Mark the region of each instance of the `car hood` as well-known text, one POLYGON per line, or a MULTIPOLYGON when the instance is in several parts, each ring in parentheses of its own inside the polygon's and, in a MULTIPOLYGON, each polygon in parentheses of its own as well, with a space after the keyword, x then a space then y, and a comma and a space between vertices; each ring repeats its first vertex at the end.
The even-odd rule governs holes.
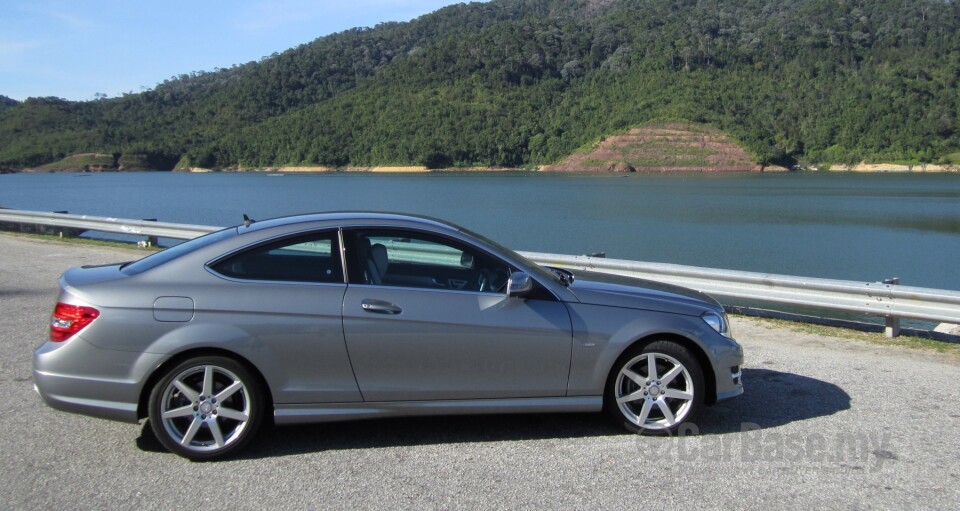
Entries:
POLYGON ((707 294, 690 289, 665 283, 630 277, 585 271, 574 271, 575 280, 568 288, 581 303, 606 306, 660 311, 693 315, 699 315, 707 311, 723 312, 722 306, 707 294))

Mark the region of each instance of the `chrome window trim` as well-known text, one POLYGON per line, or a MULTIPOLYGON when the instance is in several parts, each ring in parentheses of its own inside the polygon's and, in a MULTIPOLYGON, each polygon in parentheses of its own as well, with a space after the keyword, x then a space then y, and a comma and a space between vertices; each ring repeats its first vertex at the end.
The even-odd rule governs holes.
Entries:
POLYGON ((471 295, 482 296, 492 296, 507 297, 506 293, 487 292, 477 291, 468 291, 443 288, 433 288, 419 287, 366 284, 353 283, 347 285, 351 287, 361 287, 367 289, 373 288, 389 290, 408 291, 418 291, 438 293, 451 293, 471 295))
POLYGON ((273 280, 251 279, 242 279, 223 275, 218 273, 211 268, 205 266, 205 270, 213 276, 225 281, 244 284, 259 284, 282 285, 315 286, 327 286, 346 287, 347 283, 333 282, 321 282, 299 281, 283 281, 273 280))

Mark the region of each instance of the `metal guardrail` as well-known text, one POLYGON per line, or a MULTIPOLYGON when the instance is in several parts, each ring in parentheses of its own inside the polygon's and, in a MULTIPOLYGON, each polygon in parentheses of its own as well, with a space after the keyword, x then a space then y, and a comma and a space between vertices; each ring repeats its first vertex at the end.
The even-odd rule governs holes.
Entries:
POLYGON ((157 222, 148 220, 137 220, 56 213, 0 209, 0 222, 5 222, 17 224, 27 224, 121 234, 140 235, 150 237, 163 237, 175 239, 190 239, 220 229, 219 227, 157 222))
MULTIPOLYGON (((622 275, 670 283, 704 292, 719 299, 728 298, 785 305, 809 307, 893 318, 905 318, 941 322, 960 323, 960 291, 904 286, 880 282, 876 283, 803 277, 633 261, 589 257, 534 253, 523 254, 539 264, 622 275)), ((888 328, 899 328, 888 323, 888 328)))
MULTIPOLYGON (((745 300, 782 305, 800 306, 887 317, 887 336, 899 335, 899 318, 952 323, 960 323, 960 291, 914 287, 878 282, 873 283, 792 276, 613 259, 529 252, 519 252, 539 264, 628 276, 674 284, 704 292, 719 299, 745 300)), ((166 223, 148 221, 0 209, 0 222, 51 226, 105 232, 178 239, 188 239, 220 229, 220 227, 166 223)))

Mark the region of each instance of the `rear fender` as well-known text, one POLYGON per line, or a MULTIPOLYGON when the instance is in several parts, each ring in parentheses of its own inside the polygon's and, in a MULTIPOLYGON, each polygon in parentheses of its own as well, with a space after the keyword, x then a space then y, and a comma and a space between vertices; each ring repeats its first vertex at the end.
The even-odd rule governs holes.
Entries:
MULTIPOLYGON (((266 375, 279 375, 284 373, 272 351, 243 329, 235 325, 204 323, 188 323, 166 333, 148 346, 144 352, 167 355, 163 362, 175 357, 183 352, 208 349, 232 353, 248 361, 256 360, 256 371, 263 375, 266 383, 270 389, 282 388, 282 382, 272 381, 266 375)), ((160 367, 161 363, 154 370, 160 367)))

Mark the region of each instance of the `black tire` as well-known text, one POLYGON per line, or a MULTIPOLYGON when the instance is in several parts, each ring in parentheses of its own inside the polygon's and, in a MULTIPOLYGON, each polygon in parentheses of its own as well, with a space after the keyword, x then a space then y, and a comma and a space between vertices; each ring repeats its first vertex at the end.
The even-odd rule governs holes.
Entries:
POLYGON ((264 391, 259 382, 247 368, 233 359, 219 356, 202 356, 186 360, 169 370, 152 389, 149 404, 149 420, 157 439, 171 452, 195 461, 222 459, 240 451, 255 437, 263 420, 265 409, 264 391))
POLYGON ((673 341, 661 340, 625 352, 611 370, 605 391, 604 408, 614 421, 632 433, 669 435, 674 433, 686 423, 690 423, 698 417, 703 408, 705 388, 703 370, 696 358, 687 348, 673 341), (655 378, 648 378, 650 357, 654 359, 655 378))

